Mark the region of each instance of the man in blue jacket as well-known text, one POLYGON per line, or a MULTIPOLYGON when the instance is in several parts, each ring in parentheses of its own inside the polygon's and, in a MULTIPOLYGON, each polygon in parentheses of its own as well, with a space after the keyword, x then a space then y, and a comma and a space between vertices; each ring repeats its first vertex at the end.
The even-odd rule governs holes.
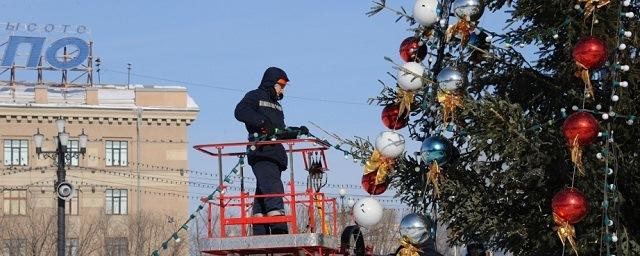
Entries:
MULTIPOLYGON (((257 135, 269 135, 285 129, 284 116, 281 105, 277 102, 284 97, 284 89, 289 80, 286 74, 282 69, 275 67, 269 67, 264 73, 262 80, 258 88, 247 93, 235 108, 235 118, 244 123, 249 134, 249 140, 256 140, 257 135)), ((247 157, 257 181, 256 195, 269 194, 284 194, 284 188, 281 178, 281 172, 287 169, 287 155, 283 145, 279 144, 258 146, 254 149, 248 149, 247 157)), ((282 197, 273 198, 255 198, 253 205, 253 216, 275 216, 284 215, 284 206, 282 197)), ((253 235, 278 234, 288 234, 288 227, 286 223, 273 223, 271 224, 252 224, 253 235)))

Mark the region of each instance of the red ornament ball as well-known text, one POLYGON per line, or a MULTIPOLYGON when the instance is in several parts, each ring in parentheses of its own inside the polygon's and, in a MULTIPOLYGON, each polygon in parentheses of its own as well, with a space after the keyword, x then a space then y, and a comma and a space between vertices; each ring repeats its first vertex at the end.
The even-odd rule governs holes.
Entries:
POLYGON ((387 105, 383 110, 381 116, 382 121, 385 126, 390 129, 395 130, 401 129, 408 124, 408 117, 407 113, 403 113, 403 116, 399 116, 399 105, 387 105))
POLYGON ((586 198, 582 192, 575 188, 565 188, 554 196, 552 200, 552 207, 553 211, 557 216, 571 224, 579 223, 586 215, 588 210, 588 202, 586 198))
POLYGON ((389 180, 388 178, 386 182, 376 185, 375 182, 377 171, 374 171, 362 176, 362 178, 361 183, 364 190, 371 195, 378 195, 384 193, 387 189, 389 185, 389 180))
POLYGON ((409 37, 404 39, 400 47, 399 52, 402 59, 406 62, 414 61, 419 62, 423 60, 426 56, 427 52, 427 48, 425 44, 420 45, 420 40, 415 37, 409 37))
POLYGON ((568 145, 573 145, 575 139, 577 138, 578 146, 583 146, 591 144, 598 135, 599 129, 598 122, 593 115, 587 112, 577 112, 570 115, 565 121, 562 128, 564 136, 567 141, 568 145))
POLYGON ((574 59, 579 63, 583 65, 588 69, 596 68, 602 65, 605 61, 607 57, 606 45, 603 41, 594 36, 590 36, 580 40, 574 47, 572 54, 574 59))

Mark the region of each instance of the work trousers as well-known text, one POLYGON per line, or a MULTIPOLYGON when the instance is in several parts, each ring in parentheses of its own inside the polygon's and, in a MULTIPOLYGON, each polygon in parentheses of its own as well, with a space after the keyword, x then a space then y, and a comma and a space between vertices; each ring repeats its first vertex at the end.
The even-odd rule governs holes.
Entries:
MULTIPOLYGON (((251 165, 254 174, 257 180, 257 187, 254 195, 277 194, 284 194, 284 187, 280 177, 282 172, 277 164, 272 161, 264 160, 266 161, 257 161, 251 165)), ((284 215, 284 205, 282 197, 268 197, 266 198, 255 198, 253 205, 253 216, 271 216, 284 215)), ((287 223, 266 223, 264 224, 252 224, 253 235, 280 234, 288 234, 288 228, 287 223)))

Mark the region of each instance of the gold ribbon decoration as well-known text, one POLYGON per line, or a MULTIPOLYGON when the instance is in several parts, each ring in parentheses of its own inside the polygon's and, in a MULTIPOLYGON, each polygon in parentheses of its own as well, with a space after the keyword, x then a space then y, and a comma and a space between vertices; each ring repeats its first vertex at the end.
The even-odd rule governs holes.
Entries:
POLYGON ((555 222, 557 226, 555 228, 558 236, 564 248, 565 244, 565 240, 569 242, 569 243, 576 255, 578 255, 577 249, 577 245, 575 241, 576 232, 574 227, 566 221, 560 218, 557 214, 553 213, 554 221, 555 222))
POLYGON ((374 150, 370 158, 365 165, 365 175, 372 172, 377 171, 375 185, 379 185, 386 182, 389 172, 393 166, 393 159, 387 158, 383 156, 378 150, 374 150))
POLYGON ((405 238, 404 238, 400 240, 400 241, 402 248, 398 253, 397 256, 418 256, 420 255, 419 252, 423 252, 421 250, 416 247, 412 244, 408 242, 405 238))
POLYGON ((578 135, 576 135, 576 137, 570 145, 571 159, 575 166, 578 170, 581 175, 585 175, 584 166, 582 159, 582 149, 579 144, 578 141, 578 135))
POLYGON ((446 32, 446 41, 449 41, 452 37, 456 35, 460 35, 461 39, 461 44, 462 46, 466 46, 467 42, 468 42, 470 37, 470 33, 475 29, 474 25, 465 18, 463 17, 464 18, 459 18, 457 22, 452 26, 449 27, 446 32))
POLYGON ((437 101, 443 105, 443 122, 447 123, 450 118, 453 123, 455 117, 455 110, 458 108, 463 108, 463 103, 462 98, 459 94, 454 91, 449 92, 441 90, 439 90, 437 94, 437 101))
POLYGON ((582 79, 585 85, 587 92, 587 97, 589 97, 593 98, 595 94, 594 91, 591 81, 590 75, 589 71, 585 66, 578 62, 576 62, 577 67, 578 65, 579 70, 574 74, 578 77, 582 79))
POLYGON ((610 3, 610 0, 578 0, 579 4, 583 2, 585 2, 584 13, 584 19, 586 20, 595 10, 596 9, 600 8, 610 3))
POLYGON ((324 205, 322 202, 324 199, 322 195, 323 194, 315 194, 314 196, 314 200, 319 213, 322 225, 321 230, 322 228, 322 233, 327 235, 331 235, 331 230, 330 230, 328 221, 327 221, 325 212, 323 206, 324 205))
POLYGON ((432 183, 434 187, 434 191, 437 198, 440 194, 439 185, 442 177, 441 170, 437 162, 437 161, 434 160, 429 166, 429 170, 426 175, 427 175, 427 184, 432 183))
POLYGON ((426 38, 430 38, 433 34, 433 29, 429 28, 425 28, 422 32, 422 37, 426 38))
MULTIPOLYGON (((397 94, 397 99, 399 104, 398 119, 404 117, 405 112, 405 110, 407 115, 410 113, 412 104, 413 104, 414 98, 414 92, 410 91, 402 90, 404 89, 399 88, 397 94)), ((400 120, 396 120, 396 122, 398 121, 400 120)))

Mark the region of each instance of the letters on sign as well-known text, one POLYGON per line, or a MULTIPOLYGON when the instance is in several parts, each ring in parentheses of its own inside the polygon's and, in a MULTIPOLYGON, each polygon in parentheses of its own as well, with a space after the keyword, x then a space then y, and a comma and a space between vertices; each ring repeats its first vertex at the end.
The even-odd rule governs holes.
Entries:
MULTIPOLYGON (((66 70, 79 66, 89 57, 89 47, 87 42, 77 37, 66 37, 57 40, 50 44, 46 50, 44 55, 46 62, 54 68, 66 70), (75 57, 68 59, 60 59, 55 55, 62 49, 69 46, 76 47, 75 57)), ((14 65, 17 54, 18 47, 23 44, 29 47, 30 50, 28 56, 25 66, 29 68, 36 68, 38 64, 46 38, 42 37, 16 36, 10 36, 5 49, 1 65, 6 67, 14 65)), ((20 65, 22 63, 16 63, 16 65, 20 65)))

